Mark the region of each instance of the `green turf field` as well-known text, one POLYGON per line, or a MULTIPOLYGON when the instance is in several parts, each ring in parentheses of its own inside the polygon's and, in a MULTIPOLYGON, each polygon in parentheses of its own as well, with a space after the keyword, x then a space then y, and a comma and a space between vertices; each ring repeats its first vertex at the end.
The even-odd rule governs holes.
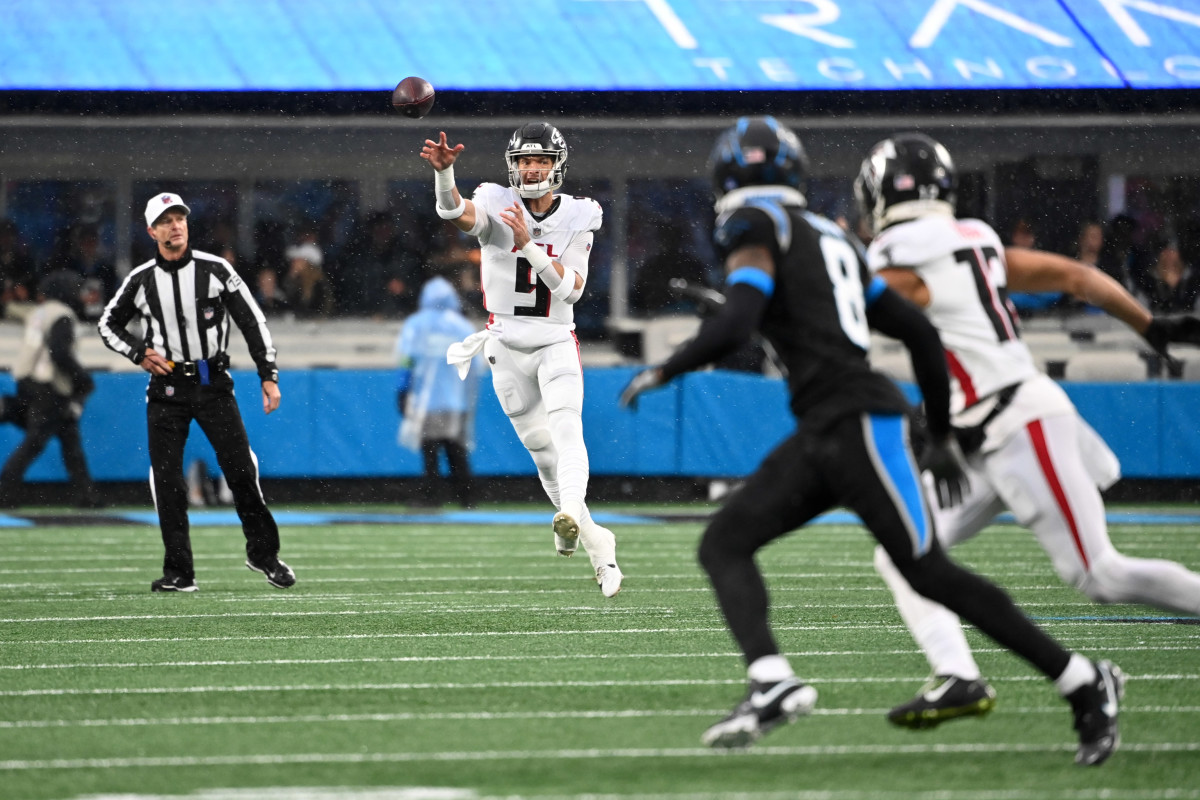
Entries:
MULTIPOLYGON (((554 555, 547 513, 543 524, 284 526, 282 554, 299 576, 296 588, 278 592, 242 565, 242 534, 231 526, 193 529, 199 594, 154 596, 147 590, 162 561, 157 528, 139 524, 0 526, 0 798, 96 797, 466 799, 475 797, 811 799, 1048 800, 1200 798, 1200 627, 1143 606, 1097 606, 1059 582, 1027 531, 1001 524, 956 551, 957 557, 1000 582, 1057 637, 1088 655, 1110 657, 1129 675, 1120 752, 1098 769, 1073 765, 1075 739, 1067 706, 1031 668, 969 631, 981 665, 1000 695, 994 714, 917 733, 888 726, 883 713, 921 686, 927 669, 872 568, 869 537, 858 527, 822 523, 764 550, 779 641, 798 672, 821 692, 816 712, 743 752, 717 753, 700 746, 699 733, 744 695, 744 671, 693 554, 702 523, 670 521, 616 526, 626 587, 614 600, 601 597, 583 554, 569 560, 554 555)), ((1118 525, 1112 538, 1129 555, 1168 557, 1200 569, 1195 522, 1118 525)))

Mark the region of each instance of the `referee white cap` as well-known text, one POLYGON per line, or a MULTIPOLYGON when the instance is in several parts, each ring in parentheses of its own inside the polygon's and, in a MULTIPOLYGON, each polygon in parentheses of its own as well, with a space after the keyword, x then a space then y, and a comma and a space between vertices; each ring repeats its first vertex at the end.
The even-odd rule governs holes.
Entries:
POLYGON ((153 196, 147 203, 144 214, 147 225, 152 228, 157 219, 167 211, 173 208, 182 208, 185 214, 190 214, 190 209, 179 195, 171 193, 164 193, 153 196))

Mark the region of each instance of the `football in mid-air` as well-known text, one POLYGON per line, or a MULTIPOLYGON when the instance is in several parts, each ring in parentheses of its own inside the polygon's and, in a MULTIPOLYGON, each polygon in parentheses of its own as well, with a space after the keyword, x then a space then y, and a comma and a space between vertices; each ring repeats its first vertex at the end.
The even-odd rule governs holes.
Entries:
POLYGON ((422 118, 432 109, 435 99, 435 92, 431 84, 422 78, 415 76, 405 77, 397 86, 392 93, 392 104, 394 109, 411 118, 422 118))

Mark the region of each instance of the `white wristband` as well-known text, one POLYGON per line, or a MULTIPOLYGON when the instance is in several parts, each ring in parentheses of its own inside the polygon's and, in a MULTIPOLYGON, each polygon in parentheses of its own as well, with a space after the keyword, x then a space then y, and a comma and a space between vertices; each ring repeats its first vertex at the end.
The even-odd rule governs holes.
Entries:
POLYGON ((552 268, 552 259, 546 254, 544 250, 531 240, 525 246, 521 248, 521 253, 539 275, 549 269, 554 273, 554 277, 561 278, 552 268))
POLYGON ((466 208, 466 200, 461 198, 459 204, 455 207, 451 209, 444 209, 440 204, 436 205, 435 209, 439 217, 446 220, 452 220, 457 219, 462 216, 466 208))
MULTIPOLYGON (((442 171, 435 170, 435 196, 439 210, 451 210, 463 205, 455 203, 454 196, 456 186, 453 168, 452 164, 442 171)), ((461 212, 453 217, 448 218, 454 218, 461 216, 461 212)))

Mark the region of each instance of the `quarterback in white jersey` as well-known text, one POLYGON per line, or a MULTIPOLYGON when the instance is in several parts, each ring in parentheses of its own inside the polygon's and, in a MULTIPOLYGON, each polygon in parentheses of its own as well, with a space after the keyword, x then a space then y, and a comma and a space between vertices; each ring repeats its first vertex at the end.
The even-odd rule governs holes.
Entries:
POLYGON ((450 146, 443 131, 436 142, 427 139, 420 155, 434 168, 438 215, 481 241, 481 287, 489 317, 486 329, 451 347, 446 357, 464 376, 473 356, 483 351, 492 367, 493 385, 503 409, 535 463, 541 484, 557 510, 552 522, 556 551, 570 557, 581 539, 603 594, 609 598, 619 591, 624 577, 616 562, 614 533, 594 522, 585 503, 589 466, 582 428, 583 378, 578 342, 574 333, 573 306, 585 289, 594 232, 601 227, 602 210, 593 199, 554 194, 564 180, 568 152, 564 137, 552 124, 537 122, 524 125, 511 136, 505 155, 509 186, 483 183, 469 200, 462 197, 455 184, 453 166, 464 145, 450 146))
MULTIPOLYGON (((971 489, 961 505, 947 509, 933 508, 938 538, 947 547, 976 535, 1006 508, 1036 536, 1061 578, 1100 603, 1141 602, 1184 614, 1200 614, 1200 577, 1174 562, 1129 557, 1117 552, 1109 539, 1101 491, 1119 479, 1119 461, 1103 441, 1081 417, 1061 387, 1039 371, 1020 335, 1016 312, 1007 299, 1007 291, 1063 291, 1100 308, 1129 325, 1165 354, 1166 341, 1180 340, 1167 319, 1155 318, 1107 274, 1073 260, 1038 251, 1003 247, 995 232, 982 220, 954 218, 955 174, 950 156, 940 144, 921 134, 900 134, 875 145, 854 185, 863 213, 869 216, 877 233, 868 250, 868 267, 925 311, 942 338, 952 382, 952 418, 966 460, 971 489)), ((910 727, 931 727, 946 719, 987 712, 994 704, 994 691, 982 680, 955 615, 913 592, 880 547, 874 561, 896 597, 898 609, 932 665, 934 678, 928 690, 888 714, 893 723, 910 727)))

